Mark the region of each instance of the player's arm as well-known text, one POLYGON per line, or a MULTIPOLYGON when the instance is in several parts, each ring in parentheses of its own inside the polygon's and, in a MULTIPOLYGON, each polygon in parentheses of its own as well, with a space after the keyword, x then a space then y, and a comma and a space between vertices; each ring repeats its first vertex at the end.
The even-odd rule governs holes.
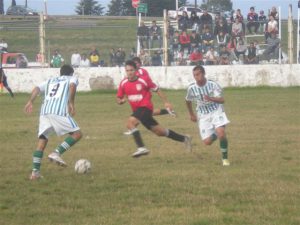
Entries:
POLYGON ((197 116, 196 116, 192 107, 192 102, 188 100, 186 100, 186 104, 190 117, 191 121, 196 122, 197 122, 197 116))
POLYGON ((121 85, 120 85, 118 89, 116 101, 117 101, 117 104, 121 105, 125 103, 126 102, 126 98, 124 94, 124 91, 121 85))
POLYGON ((117 103, 120 105, 125 103, 126 101, 127 100, 123 97, 117 97, 117 103))
POLYGON ((68 106, 70 115, 74 116, 75 114, 75 99, 76 89, 76 85, 75 83, 71 83, 70 86, 69 93, 69 97, 68 106))
POLYGON ((29 114, 30 113, 32 112, 33 108, 33 103, 36 98, 39 94, 40 93, 40 89, 39 87, 35 87, 32 91, 30 98, 26 104, 24 108, 25 113, 29 114))

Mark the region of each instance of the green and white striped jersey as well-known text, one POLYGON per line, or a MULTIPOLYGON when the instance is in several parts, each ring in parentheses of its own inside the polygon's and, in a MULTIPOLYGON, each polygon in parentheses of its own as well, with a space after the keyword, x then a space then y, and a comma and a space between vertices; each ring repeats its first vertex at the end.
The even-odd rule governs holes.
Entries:
POLYGON ((212 97, 221 97, 222 95, 222 89, 216 82, 209 80, 207 80, 206 84, 202 86, 199 86, 196 82, 192 83, 188 86, 186 98, 187 101, 192 101, 196 102, 196 111, 202 114, 207 114, 212 112, 216 110, 220 107, 224 108, 223 107, 223 104, 221 104, 209 101, 204 100, 204 96, 206 95, 212 97))
POLYGON ((78 80, 76 77, 70 76, 59 76, 61 77, 51 78, 39 86, 40 91, 45 93, 44 94, 44 100, 41 109, 40 115, 55 114, 55 115, 64 116, 68 116, 69 114, 68 110, 69 92, 70 84, 73 83, 77 86, 78 84, 78 80))

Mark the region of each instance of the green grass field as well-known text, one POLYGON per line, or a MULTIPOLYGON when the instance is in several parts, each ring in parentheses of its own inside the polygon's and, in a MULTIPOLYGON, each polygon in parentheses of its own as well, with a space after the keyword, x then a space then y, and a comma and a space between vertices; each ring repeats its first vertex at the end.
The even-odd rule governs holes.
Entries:
MULTIPOLYGON (((226 168, 222 167, 218 142, 209 147, 203 145, 199 138, 196 124, 189 121, 184 102, 185 91, 166 91, 167 95, 174 105, 179 117, 173 118, 166 116, 157 117, 157 120, 167 127, 193 136, 193 153, 186 152, 181 143, 175 143, 168 139, 156 137, 144 128, 140 127, 145 143, 151 151, 150 155, 137 159, 132 158, 131 154, 135 151, 135 146, 131 137, 123 136, 126 119, 130 112, 129 105, 118 106, 115 102, 115 92, 78 93, 76 101, 77 111, 76 119, 84 134, 83 139, 63 156, 70 167, 61 168, 50 163, 44 158, 42 168, 44 179, 34 182, 29 181, 32 153, 35 149, 40 98, 36 101, 34 114, 29 116, 23 114, 23 107, 30 95, 18 93, 13 101, 7 94, 0 95, 1 108, 0 129, 1 156, 0 161, 0 225, 126 225, 277 225, 300 225, 300 194, 299 190, 300 180, 299 152, 300 146, 300 88, 271 88, 263 87, 257 88, 225 89, 225 108, 231 123, 227 128, 231 166, 226 168), (87 157, 92 163, 92 173, 85 175, 76 175, 73 168, 76 160, 87 157)), ((52 151, 63 139, 53 136, 50 140, 45 156, 52 151)), ((153 96, 157 107, 162 105, 157 96, 153 96)))

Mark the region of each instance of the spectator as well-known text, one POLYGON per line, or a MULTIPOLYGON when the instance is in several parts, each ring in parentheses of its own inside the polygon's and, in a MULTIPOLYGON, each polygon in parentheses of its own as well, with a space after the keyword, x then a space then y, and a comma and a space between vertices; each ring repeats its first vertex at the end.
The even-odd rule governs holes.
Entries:
POLYGON ((92 50, 89 55, 90 56, 95 53, 96 54, 99 56, 100 59, 100 54, 98 50, 95 48, 97 47, 93 47, 92 50))
POLYGON ((149 30, 147 26, 146 27, 143 21, 141 21, 139 28, 138 26, 137 34, 140 45, 142 49, 147 48, 149 48, 149 30), (146 42, 146 46, 145 44, 146 42))
POLYGON ((227 45, 227 49, 231 52, 231 54, 235 60, 239 60, 238 59, 235 54, 237 45, 237 41, 235 37, 232 36, 229 41, 227 45))
POLYGON ((261 9, 260 14, 258 18, 259 23, 260 25, 260 29, 259 27, 261 34, 265 29, 265 28, 267 21, 265 14, 264 16, 264 11, 262 10, 261 9))
POLYGON ((132 48, 131 49, 129 56, 130 60, 131 60, 136 57, 137 57, 137 53, 135 48, 134 47, 132 48))
POLYGON ((180 36, 178 31, 176 31, 175 30, 174 35, 171 41, 170 40, 170 44, 171 54, 174 56, 176 56, 178 53, 181 47, 180 46, 180 42, 179 40, 180 36))
POLYGON ((124 64, 126 55, 122 48, 119 48, 116 52, 115 56, 116 64, 116 65, 120 67, 121 66, 124 64))
POLYGON ((278 32, 278 23, 271 14, 269 17, 269 22, 267 24, 266 30, 267 29, 265 36, 267 40, 269 38, 272 33, 277 34, 278 32))
POLYGON ((150 28, 150 36, 151 44, 150 48, 153 48, 153 44, 154 40, 158 40, 159 44, 159 48, 163 47, 162 46, 162 35, 161 37, 162 33, 161 28, 157 25, 155 20, 152 21, 152 26, 150 28))
POLYGON ((100 58, 98 53, 97 55, 97 51, 93 51, 91 55, 90 56, 90 63, 91 67, 98 67, 100 62, 100 58))
POLYGON ((246 52, 245 55, 245 64, 258 64, 257 50, 253 42, 251 42, 249 47, 248 47, 246 52))
POLYGON ((191 52, 194 52, 194 49, 199 49, 200 46, 199 46, 201 43, 201 38, 199 34, 195 32, 197 31, 193 30, 191 35, 190 38, 191 48, 191 52))
POLYGON ((200 30, 201 34, 202 32, 205 28, 210 28, 208 29, 212 30, 212 26, 213 22, 212 16, 210 15, 206 9, 205 10, 204 8, 203 13, 200 17, 200 30))
POLYGON ((50 65, 51 63, 51 67, 58 68, 59 68, 64 64, 64 60, 62 56, 59 54, 59 50, 55 50, 54 55, 52 57, 50 65))
POLYGON ((220 51, 219 54, 219 64, 222 65, 229 65, 230 63, 230 58, 229 60, 231 53, 228 49, 227 49, 225 45, 223 46, 222 46, 220 51))
POLYGON ((243 55, 243 60, 240 61, 244 61, 245 51, 246 53, 247 47, 244 43, 244 40, 241 38, 240 38, 237 43, 236 48, 235 55, 239 60, 241 55, 242 57, 243 55))
POLYGON ((175 30, 173 26, 172 26, 170 21, 168 21, 167 36, 168 40, 170 40, 171 41, 174 35, 175 30))
POLYGON ((184 29, 180 35, 179 39, 180 45, 181 46, 180 51, 184 52, 185 49, 187 49, 189 55, 191 46, 190 37, 184 29))
POLYGON ((109 55, 110 59, 110 66, 113 66, 111 67, 116 66, 115 57, 115 55, 116 53, 114 48, 111 48, 109 55))
POLYGON ((195 32, 199 32, 199 27, 198 27, 200 23, 200 18, 197 16, 196 11, 192 11, 191 13, 190 22, 192 30, 197 31, 195 32))
POLYGON ((139 56, 139 57, 141 60, 142 65, 145 66, 150 66, 150 57, 146 50, 141 49, 139 56))
POLYGON ((273 16, 273 17, 278 23, 279 19, 279 14, 276 7, 274 6, 273 6, 270 12, 269 16, 273 16))
POLYGON ((45 62, 44 61, 43 56, 40 51, 36 56, 36 62, 41 63, 45 62))
POLYGON ((221 32, 224 32, 222 33, 226 34, 228 33, 228 29, 227 25, 224 24, 223 20, 219 20, 218 24, 217 22, 215 27, 214 30, 214 34, 215 36, 221 32))
POLYGON ((191 54, 190 53, 189 59, 190 61, 190 65, 202 65, 204 64, 203 60, 203 56, 201 52, 200 52, 198 48, 195 48, 191 54))
POLYGON ((81 57, 77 50, 72 54, 71 59, 71 64, 73 68, 76 68, 80 66, 81 57))
POLYGON ((227 29, 228 31, 228 26, 226 18, 223 16, 222 16, 220 12, 216 12, 215 19, 215 26, 220 23, 221 20, 227 29))
POLYGON ((80 62, 80 67, 90 67, 90 60, 88 59, 86 54, 82 54, 80 62))
POLYGON ((8 45, 4 39, 1 39, 0 44, 0 51, 7 52, 8 50, 8 45))
POLYGON ((251 6, 250 11, 247 16, 247 22, 248 20, 247 27, 248 31, 251 35, 252 33, 252 27, 254 27, 254 33, 256 34, 259 27, 258 16, 258 15, 255 11, 254 7, 252 7, 251 6))
POLYGON ((207 52, 205 56, 206 62, 205 64, 208 65, 216 65, 218 61, 218 53, 213 49, 215 48, 211 47, 210 48, 207 52))
POLYGON ((26 68, 28 66, 28 62, 27 61, 22 54, 18 54, 16 61, 16 67, 19 68, 26 68))
POLYGON ((238 18, 236 18, 235 21, 236 22, 232 24, 231 36, 234 37, 242 37, 244 35, 243 32, 243 28, 242 24, 238 18))
POLYGON ((275 33, 271 33, 271 35, 267 40, 267 47, 265 51, 264 50, 264 54, 268 61, 272 58, 278 59, 279 57, 280 40, 276 35, 275 33))
POLYGON ((202 36, 202 51, 207 52, 207 50, 211 47, 213 47, 214 41, 214 36, 210 30, 209 27, 207 27, 205 28, 205 32, 202 36))
POLYGON ((219 47, 222 45, 223 45, 227 46, 229 39, 229 35, 227 33, 223 34, 225 33, 221 31, 217 34, 217 43, 219 47))
POLYGON ((179 17, 178 22, 179 30, 187 30, 189 28, 190 24, 190 20, 186 11, 183 11, 183 12, 182 16, 179 17))
POLYGON ((236 19, 238 19, 242 26, 243 33, 245 33, 245 25, 243 21, 244 21, 243 15, 241 14, 241 10, 239 9, 238 8, 231 18, 231 20, 232 24, 236 22, 236 19))
POLYGON ((152 66, 162 66, 162 59, 160 53, 160 51, 155 51, 154 55, 152 56, 151 61, 152 66))

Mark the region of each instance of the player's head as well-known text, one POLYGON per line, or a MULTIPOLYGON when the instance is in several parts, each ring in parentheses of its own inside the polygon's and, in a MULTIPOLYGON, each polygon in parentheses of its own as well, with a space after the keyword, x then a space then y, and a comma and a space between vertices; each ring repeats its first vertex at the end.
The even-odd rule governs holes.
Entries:
POLYGON ((132 61, 134 61, 136 65, 136 66, 138 70, 141 66, 141 61, 139 57, 136 57, 132 58, 132 61))
POLYGON ((70 65, 63 65, 60 69, 60 76, 73 76, 74 70, 70 65))
POLYGON ((203 66, 199 65, 197 67, 196 65, 193 69, 193 74, 195 79, 198 84, 202 84, 206 79, 205 78, 205 70, 203 66))
POLYGON ((126 74, 129 80, 135 79, 136 75, 136 72, 137 68, 136 64, 133 60, 129 60, 125 62, 125 68, 126 74))

